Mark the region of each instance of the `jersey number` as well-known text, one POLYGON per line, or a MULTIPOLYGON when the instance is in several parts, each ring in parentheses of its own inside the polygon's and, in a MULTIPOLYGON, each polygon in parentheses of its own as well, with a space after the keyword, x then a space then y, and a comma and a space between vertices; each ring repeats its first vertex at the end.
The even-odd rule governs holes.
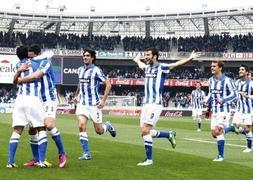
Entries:
POLYGON ((54 107, 52 105, 51 109, 49 106, 46 106, 46 108, 45 112, 49 112, 47 111, 51 110, 51 112, 54 112, 54 107))
POLYGON ((152 113, 150 117, 150 119, 153 119, 154 117, 154 113, 152 113))

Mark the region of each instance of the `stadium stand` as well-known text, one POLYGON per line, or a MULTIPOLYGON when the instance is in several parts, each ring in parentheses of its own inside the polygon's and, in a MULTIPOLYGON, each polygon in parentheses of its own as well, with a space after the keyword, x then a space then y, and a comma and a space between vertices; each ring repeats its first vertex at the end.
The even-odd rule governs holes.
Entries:
POLYGON ((245 35, 240 34, 234 36, 226 35, 210 35, 185 37, 180 37, 177 39, 176 37, 168 38, 156 37, 158 38, 148 37, 137 37, 135 36, 122 38, 121 36, 88 36, 73 34, 60 34, 58 35, 54 33, 36 32, 29 31, 28 33, 14 32, 11 34, 2 31, 0 34, 0 47, 15 47, 21 44, 25 45, 34 44, 39 44, 46 49, 54 49, 58 48, 63 49, 71 49, 78 50, 84 47, 89 47, 96 50, 105 50, 112 51, 118 48, 122 45, 121 49, 127 51, 143 51, 149 47, 153 46, 157 48, 161 51, 167 52, 173 49, 184 52, 190 52, 193 50, 204 52, 248 52, 253 51, 253 36, 251 32, 245 35))

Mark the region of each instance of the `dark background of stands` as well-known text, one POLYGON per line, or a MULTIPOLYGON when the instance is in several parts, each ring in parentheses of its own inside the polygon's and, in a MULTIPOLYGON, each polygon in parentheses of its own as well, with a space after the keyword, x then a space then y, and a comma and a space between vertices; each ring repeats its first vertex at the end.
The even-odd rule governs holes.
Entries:
POLYGON ((191 52, 193 50, 205 52, 225 52, 229 51, 238 52, 253 52, 253 37, 251 32, 245 35, 236 35, 231 37, 230 35, 217 35, 189 37, 170 38, 166 39, 161 37, 156 38, 150 37, 134 37, 108 36, 93 36, 95 35, 88 36, 72 34, 60 34, 58 35, 54 33, 36 32, 29 31, 28 33, 14 32, 10 34, 7 32, 0 32, 0 47, 15 47, 21 45, 30 45, 35 43, 41 45, 45 49, 52 49, 56 48, 65 49, 74 49, 78 50, 84 47, 88 47, 92 48, 96 50, 103 50, 112 51, 118 48, 127 51, 142 51, 149 47, 155 47, 162 51, 167 52, 174 48, 175 48, 179 51, 191 52))

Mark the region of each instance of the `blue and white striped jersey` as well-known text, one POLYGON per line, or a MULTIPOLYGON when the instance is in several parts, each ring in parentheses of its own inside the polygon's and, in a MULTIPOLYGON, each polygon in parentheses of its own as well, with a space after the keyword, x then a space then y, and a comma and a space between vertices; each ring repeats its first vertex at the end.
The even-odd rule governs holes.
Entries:
POLYGON ((237 93, 235 85, 232 79, 231 79, 223 74, 220 80, 215 79, 215 78, 213 75, 209 80, 209 93, 207 97, 207 101, 208 103, 210 102, 212 106, 212 111, 214 114, 222 112, 230 112, 231 110, 231 102, 237 98, 237 93), (217 99, 221 99, 223 100, 223 104, 219 104, 217 101, 217 99))
POLYGON ((52 63, 51 62, 51 58, 54 54, 51 52, 44 52, 44 53, 38 56, 33 58, 32 61, 38 62, 40 63, 40 67, 39 68, 44 74, 41 78, 41 99, 43 102, 50 101, 56 101, 56 96, 57 96, 56 92, 55 83, 55 75, 53 69, 52 63))
MULTIPOLYGON (((40 80, 34 80, 36 81, 25 83, 19 84, 18 87, 18 91, 17 95, 35 96, 40 97, 41 85, 41 84, 40 80)), ((17 71, 24 63, 30 63, 31 65, 31 67, 25 71, 21 73, 20 77, 24 77, 27 76, 32 73, 36 71, 39 67, 40 63, 38 62, 33 62, 29 59, 22 59, 17 63, 16 67, 17 71)))
POLYGON ((238 80, 237 80, 235 84, 238 92, 237 107, 237 111, 243 113, 249 114, 252 113, 252 100, 248 98, 243 96, 242 94, 248 95, 252 95, 253 91, 253 81, 249 79, 244 81, 240 79, 238 80))
POLYGON ((100 82, 103 82, 107 80, 107 79, 101 69, 93 64, 92 64, 88 66, 83 66, 79 68, 78 73, 79 71, 79 86, 80 90, 79 95, 79 102, 83 104, 84 105, 94 106, 98 105, 99 101, 99 96, 98 91, 100 84, 100 82))
POLYGON ((143 100, 143 103, 146 104, 156 103, 157 104, 162 104, 162 94, 164 86, 164 82, 166 78, 166 74, 170 72, 170 64, 158 63, 156 64, 150 67, 150 65, 145 68, 144 67, 145 75, 145 86, 144 88, 145 96, 143 100))
POLYGON ((202 103, 205 97, 205 94, 203 90, 199 89, 194 89, 196 90, 193 90, 191 94, 192 102, 192 108, 195 109, 202 109, 203 107, 203 103, 202 103))
POLYGON ((56 94, 55 81, 55 77, 52 64, 50 60, 42 60, 40 66, 40 70, 42 70, 44 74, 41 78, 41 98, 43 102, 50 101, 56 101, 56 94))

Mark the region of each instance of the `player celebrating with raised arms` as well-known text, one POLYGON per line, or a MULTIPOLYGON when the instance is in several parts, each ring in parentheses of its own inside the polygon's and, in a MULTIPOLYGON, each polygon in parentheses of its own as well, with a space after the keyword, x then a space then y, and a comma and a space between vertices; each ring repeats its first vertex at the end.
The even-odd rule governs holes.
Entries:
POLYGON ((201 55, 198 53, 192 52, 189 58, 178 61, 174 63, 168 64, 158 62, 159 53, 157 49, 153 48, 148 48, 145 53, 145 60, 144 58, 145 64, 140 59, 140 54, 133 60, 138 64, 139 68, 143 69, 145 73, 145 88, 144 86, 145 96, 143 102, 143 106, 140 119, 141 133, 144 143, 146 153, 146 157, 144 161, 137 164, 139 166, 147 166, 153 164, 152 152, 153 138, 167 138, 170 142, 173 148, 177 147, 175 139, 176 133, 175 131, 160 131, 153 129, 159 119, 162 109, 162 94, 164 86, 164 83, 166 76, 170 71, 172 69, 187 63, 194 59, 199 57, 201 55))

